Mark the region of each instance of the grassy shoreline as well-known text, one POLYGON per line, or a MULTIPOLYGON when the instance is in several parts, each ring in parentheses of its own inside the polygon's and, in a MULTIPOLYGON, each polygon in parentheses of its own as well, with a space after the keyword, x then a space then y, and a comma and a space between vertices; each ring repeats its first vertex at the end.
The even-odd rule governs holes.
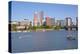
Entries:
POLYGON ((56 30, 57 31, 64 30, 62 29, 37 29, 35 30, 27 30, 19 31, 21 30, 15 31, 10 31, 13 32, 43 32, 52 31, 56 30))

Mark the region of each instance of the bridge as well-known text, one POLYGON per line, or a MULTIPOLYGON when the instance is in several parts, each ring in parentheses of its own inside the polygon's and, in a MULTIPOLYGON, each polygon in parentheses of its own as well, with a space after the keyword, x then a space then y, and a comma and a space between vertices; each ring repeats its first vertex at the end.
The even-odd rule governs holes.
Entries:
POLYGON ((71 30, 78 30, 78 26, 74 25, 72 26, 64 26, 65 31, 66 30, 70 29, 71 30))

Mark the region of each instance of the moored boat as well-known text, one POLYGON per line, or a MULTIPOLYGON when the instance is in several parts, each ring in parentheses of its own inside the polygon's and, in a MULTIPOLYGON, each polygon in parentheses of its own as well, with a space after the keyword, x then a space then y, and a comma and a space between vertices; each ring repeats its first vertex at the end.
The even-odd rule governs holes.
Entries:
POLYGON ((71 40, 75 40, 75 37, 71 36, 73 35, 69 35, 68 34, 67 39, 71 40))

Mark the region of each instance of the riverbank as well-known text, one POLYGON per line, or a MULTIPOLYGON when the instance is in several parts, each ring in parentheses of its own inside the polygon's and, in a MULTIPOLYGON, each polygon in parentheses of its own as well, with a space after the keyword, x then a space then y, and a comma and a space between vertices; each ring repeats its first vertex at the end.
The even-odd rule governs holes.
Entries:
MULTIPOLYGON (((38 29, 34 30, 29 30, 19 31, 21 30, 15 31, 10 31, 13 32, 43 32, 54 31, 54 29, 38 29)), ((57 29, 59 30, 55 30, 58 31, 63 30, 65 29, 57 29)))

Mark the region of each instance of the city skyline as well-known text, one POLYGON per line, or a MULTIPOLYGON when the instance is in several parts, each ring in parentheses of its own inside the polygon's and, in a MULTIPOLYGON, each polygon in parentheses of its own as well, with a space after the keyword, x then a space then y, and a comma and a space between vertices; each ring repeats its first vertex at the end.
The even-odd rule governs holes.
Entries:
POLYGON ((47 15, 48 16, 52 18, 56 17, 54 18, 56 19, 60 19, 64 20, 65 18, 69 16, 69 18, 70 16, 75 23, 76 18, 78 15, 78 9, 77 5, 73 5, 59 4, 54 4, 42 3, 38 3, 24 2, 18 2, 12 1, 12 10, 11 14, 12 12, 11 19, 11 20, 16 21, 14 20, 20 21, 18 20, 29 19, 31 21, 33 21, 34 16, 34 12, 36 12, 43 11, 44 13, 44 17, 43 15, 44 19, 47 15), (74 13, 74 14, 73 15, 73 13, 74 13))
POLYGON ((8 29, 9 39, 8 37, 9 41, 8 39, 9 43, 8 52, 13 53, 27 52, 42 51, 57 50, 73 49, 77 49, 78 47, 78 6, 76 5, 61 4, 57 4, 53 3, 55 4, 46 3, 30 2, 15 1, 11 1, 8 3, 9 7, 8 5, 9 16, 8 29))

